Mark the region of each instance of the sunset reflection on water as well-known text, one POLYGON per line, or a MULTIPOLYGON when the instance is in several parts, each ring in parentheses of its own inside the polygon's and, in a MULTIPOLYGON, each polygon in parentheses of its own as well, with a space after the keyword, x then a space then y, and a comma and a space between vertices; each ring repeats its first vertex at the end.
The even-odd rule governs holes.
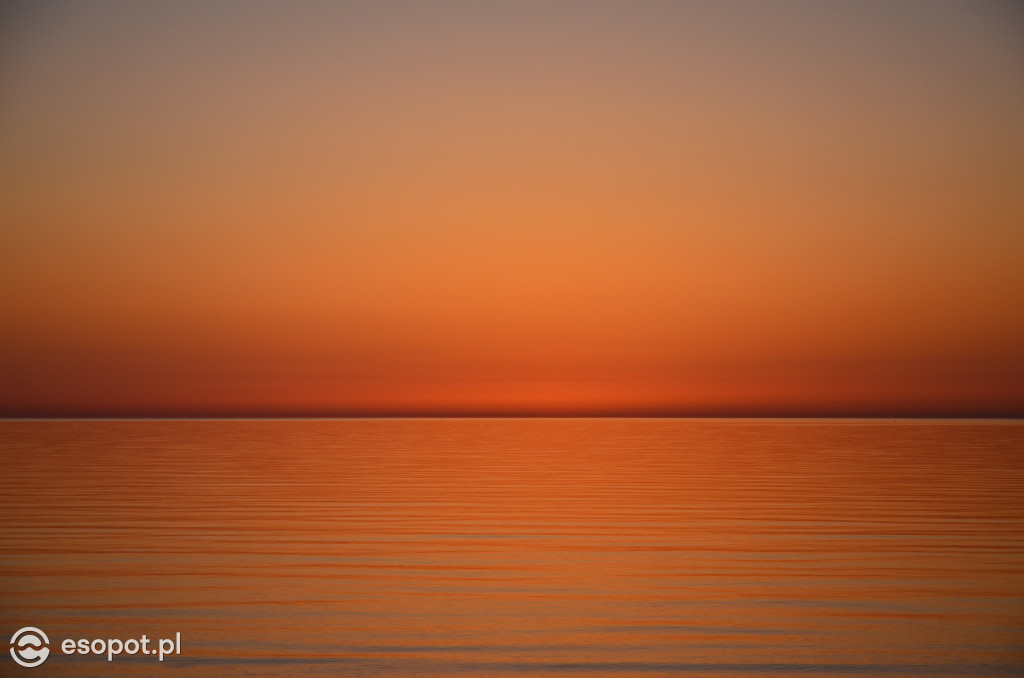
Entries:
MULTIPOLYGON (((1024 423, 1016 421, 722 420, 649 419, 386 419, 378 420, 264 420, 0 421, 0 449, 8 471, 0 482, 0 616, 5 637, 25 625, 39 626, 50 636, 52 656, 34 675, 356 676, 745 675, 1019 675, 1024 669, 1024 423), (63 656, 60 639, 174 635, 182 633, 182 655, 169 658, 63 656)), ((18 670, 5 652, 3 672, 18 670)))

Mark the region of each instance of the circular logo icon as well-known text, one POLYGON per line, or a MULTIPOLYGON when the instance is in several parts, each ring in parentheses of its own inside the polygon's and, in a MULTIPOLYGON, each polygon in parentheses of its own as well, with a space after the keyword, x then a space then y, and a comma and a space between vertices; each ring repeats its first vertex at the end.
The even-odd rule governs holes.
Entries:
POLYGON ((49 640, 45 633, 34 627, 24 627, 16 632, 11 639, 11 654, 15 662, 22 666, 31 668, 41 665, 47 658, 49 654, 49 640))

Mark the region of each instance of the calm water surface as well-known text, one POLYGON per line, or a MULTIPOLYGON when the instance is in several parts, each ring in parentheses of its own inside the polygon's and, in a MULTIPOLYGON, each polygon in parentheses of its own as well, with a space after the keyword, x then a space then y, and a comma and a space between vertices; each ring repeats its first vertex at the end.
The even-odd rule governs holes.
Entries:
POLYGON ((30 674, 14 664, 4 646, 2 675, 63 676, 588 676, 759 675, 1024 676, 1024 422, 510 419, 506 420, 116 421, 0 422, 0 620, 4 644, 19 626, 40 626, 51 638, 51 658, 30 674), (182 635, 182 654, 159 663, 152 657, 63 656, 60 640, 175 635, 182 635))

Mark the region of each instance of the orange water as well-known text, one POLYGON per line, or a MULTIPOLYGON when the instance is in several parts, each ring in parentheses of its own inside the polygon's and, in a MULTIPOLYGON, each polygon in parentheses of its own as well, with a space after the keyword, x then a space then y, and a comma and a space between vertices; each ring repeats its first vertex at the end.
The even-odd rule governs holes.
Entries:
POLYGON ((51 639, 51 659, 28 675, 3 649, 3 675, 62 676, 453 676, 1024 675, 1024 422, 510 419, 500 420, 0 421, 0 447, 5 471, 0 481, 0 628, 3 644, 21 626, 41 627, 51 639), (171 637, 180 631, 183 652, 160 663, 153 657, 64 656, 58 646, 63 639, 171 637))

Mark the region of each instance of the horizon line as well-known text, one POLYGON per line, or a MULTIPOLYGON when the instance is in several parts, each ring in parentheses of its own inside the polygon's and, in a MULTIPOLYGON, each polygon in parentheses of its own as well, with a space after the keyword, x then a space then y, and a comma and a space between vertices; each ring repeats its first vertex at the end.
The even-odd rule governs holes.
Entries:
POLYGON ((950 414, 946 415, 872 414, 837 415, 727 415, 637 414, 418 414, 288 415, 284 414, 262 415, 257 414, 235 415, 144 415, 86 415, 0 416, 0 421, 14 422, 23 421, 253 421, 321 421, 422 420, 447 419, 458 420, 491 419, 634 419, 687 420, 766 420, 789 421, 828 421, 832 420, 857 421, 1023 421, 1024 416, 1017 414, 950 414))

